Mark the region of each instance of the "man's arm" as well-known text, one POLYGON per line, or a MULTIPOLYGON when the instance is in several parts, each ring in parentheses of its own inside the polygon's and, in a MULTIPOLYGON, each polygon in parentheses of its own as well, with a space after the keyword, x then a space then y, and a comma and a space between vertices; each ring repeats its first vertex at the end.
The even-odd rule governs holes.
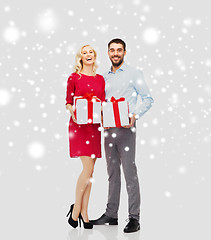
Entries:
POLYGON ((137 93, 137 94, 141 96, 142 102, 141 104, 137 104, 135 111, 135 117, 136 119, 140 118, 144 114, 151 108, 152 104, 154 101, 151 95, 147 85, 144 79, 143 73, 139 70, 135 72, 135 78, 133 82, 134 84, 135 89, 137 93))

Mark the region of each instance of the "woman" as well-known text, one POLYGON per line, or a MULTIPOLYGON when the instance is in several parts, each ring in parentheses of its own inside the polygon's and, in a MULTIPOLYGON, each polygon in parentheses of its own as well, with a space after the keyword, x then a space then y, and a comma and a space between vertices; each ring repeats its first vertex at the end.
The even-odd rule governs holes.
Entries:
POLYGON ((78 179, 76 187, 76 193, 75 204, 71 204, 70 210, 67 215, 69 224, 74 228, 78 226, 78 218, 81 227, 81 219, 84 224, 84 228, 92 228, 93 226, 89 221, 87 211, 92 182, 90 181, 92 176, 96 159, 101 157, 101 133, 98 129, 101 124, 96 124, 78 125, 74 116, 73 97, 76 96, 83 96, 88 93, 92 93, 102 101, 105 101, 105 82, 103 77, 96 73, 97 64, 96 63, 96 52, 89 44, 81 47, 76 56, 76 64, 74 70, 75 70, 68 79, 66 101, 66 107, 70 112, 71 116, 69 124, 69 135, 70 157, 80 157, 83 165, 83 169, 78 179))

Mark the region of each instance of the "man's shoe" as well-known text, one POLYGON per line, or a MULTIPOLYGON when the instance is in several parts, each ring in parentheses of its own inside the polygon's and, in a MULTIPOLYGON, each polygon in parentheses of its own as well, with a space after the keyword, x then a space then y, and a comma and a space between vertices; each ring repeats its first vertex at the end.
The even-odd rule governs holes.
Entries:
POLYGON ((124 232, 127 233, 135 232, 139 230, 140 230, 140 225, 138 220, 133 218, 130 218, 128 223, 124 229, 124 232))
POLYGON ((103 225, 107 223, 110 225, 118 225, 118 220, 117 218, 113 218, 109 217, 104 214, 101 216, 101 217, 95 220, 90 220, 90 224, 91 223, 94 225, 103 225))

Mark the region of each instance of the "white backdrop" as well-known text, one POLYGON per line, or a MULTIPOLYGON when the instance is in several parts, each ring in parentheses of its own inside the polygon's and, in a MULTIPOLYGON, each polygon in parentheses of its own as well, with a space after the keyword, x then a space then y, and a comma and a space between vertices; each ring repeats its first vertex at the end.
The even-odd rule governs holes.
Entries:
MULTIPOLYGON (((53 239, 141 239, 145 240, 160 239, 165 240, 210 239, 208 228, 210 216, 210 192, 208 188, 210 181, 210 129, 211 93, 210 10, 207 1, 185 1, 177 0, 149 1, 143 0, 101 1, 97 0, 25 1, 1 0, 0 7, 0 137, 0 238, 5 240, 18 239, 53 239), (124 39, 127 44, 126 62, 142 70, 155 102, 149 112, 137 122, 137 153, 136 161, 140 180, 142 201, 141 208, 141 232, 127 235, 122 233, 127 215, 127 195, 123 176, 119 220, 119 227, 95 227, 91 232, 72 228, 67 224, 65 216, 70 204, 74 202, 75 184, 82 167, 79 159, 70 159, 68 149, 68 127, 69 116, 65 110, 66 83, 74 64, 76 51, 84 44, 91 44, 97 51, 99 64, 98 73, 102 74, 109 68, 110 64, 107 54, 107 42, 116 37, 124 39)), ((105 210, 107 195, 107 176, 105 158, 97 160, 94 176, 94 182, 89 205, 89 217, 92 219, 100 216, 105 210)))

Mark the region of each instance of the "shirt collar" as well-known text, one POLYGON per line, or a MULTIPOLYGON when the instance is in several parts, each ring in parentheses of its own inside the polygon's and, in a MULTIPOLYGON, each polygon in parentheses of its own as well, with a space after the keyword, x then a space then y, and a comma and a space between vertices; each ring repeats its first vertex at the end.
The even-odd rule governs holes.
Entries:
MULTIPOLYGON (((127 67, 127 65, 124 61, 122 65, 117 71, 124 71, 127 67)), ((112 66, 111 66, 108 72, 108 74, 113 73, 115 72, 112 72, 112 66)))

